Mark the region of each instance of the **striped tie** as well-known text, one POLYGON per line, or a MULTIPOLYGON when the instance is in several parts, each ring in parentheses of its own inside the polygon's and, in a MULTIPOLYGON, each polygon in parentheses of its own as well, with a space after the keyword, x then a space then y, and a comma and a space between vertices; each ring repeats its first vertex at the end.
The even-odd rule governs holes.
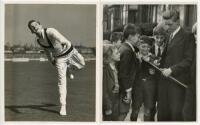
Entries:
POLYGON ((173 38, 173 34, 171 34, 169 40, 168 45, 171 44, 173 38))

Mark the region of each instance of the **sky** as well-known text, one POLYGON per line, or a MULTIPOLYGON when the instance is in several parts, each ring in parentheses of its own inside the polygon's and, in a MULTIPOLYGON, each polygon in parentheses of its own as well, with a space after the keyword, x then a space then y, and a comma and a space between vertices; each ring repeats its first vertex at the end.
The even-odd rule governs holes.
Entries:
POLYGON ((82 45, 90 47, 95 47, 96 43, 96 6, 94 5, 80 5, 76 4, 72 5, 68 4, 6 4, 5 9, 5 44, 9 43, 9 44, 13 45, 14 44, 26 44, 30 45, 31 44, 35 44, 35 35, 31 33, 27 26, 29 20, 33 19, 36 20, 40 21, 40 22, 43 26, 44 27, 51 27, 55 28, 69 40, 75 45, 82 45))

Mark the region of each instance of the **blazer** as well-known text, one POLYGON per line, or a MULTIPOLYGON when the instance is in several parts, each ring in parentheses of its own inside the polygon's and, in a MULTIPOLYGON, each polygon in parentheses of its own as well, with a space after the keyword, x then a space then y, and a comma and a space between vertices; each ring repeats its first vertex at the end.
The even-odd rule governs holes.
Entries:
POLYGON ((192 63, 194 51, 195 49, 195 44, 193 40, 192 39, 192 34, 185 31, 181 28, 177 34, 174 37, 170 43, 168 42, 165 49, 163 53, 160 67, 163 68, 171 68, 172 72, 172 76, 179 80, 185 84, 187 84, 189 81, 189 70, 192 63))
POLYGON ((155 75, 156 74, 150 74, 149 70, 151 69, 155 69, 155 68, 151 66, 151 65, 144 61, 142 61, 139 67, 139 69, 137 73, 136 72, 136 77, 137 81, 138 79, 142 80, 140 79, 146 79, 150 80, 154 79, 155 75))
MULTIPOLYGON (((121 46, 119 50, 120 50, 120 60, 118 64, 120 65, 118 65, 119 71, 119 78, 120 92, 124 92, 128 89, 132 88, 134 83, 135 77, 139 64, 139 62, 137 58, 136 59, 136 55, 128 44, 124 42, 121 46)), ((135 51, 139 51, 136 49, 135 47, 135 51)))

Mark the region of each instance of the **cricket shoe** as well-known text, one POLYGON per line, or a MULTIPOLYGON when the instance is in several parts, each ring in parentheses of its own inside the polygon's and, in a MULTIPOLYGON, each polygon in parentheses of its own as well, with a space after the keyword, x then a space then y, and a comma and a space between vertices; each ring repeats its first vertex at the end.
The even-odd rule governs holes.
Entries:
POLYGON ((67 115, 66 110, 66 105, 62 105, 60 111, 60 115, 63 116, 67 115))

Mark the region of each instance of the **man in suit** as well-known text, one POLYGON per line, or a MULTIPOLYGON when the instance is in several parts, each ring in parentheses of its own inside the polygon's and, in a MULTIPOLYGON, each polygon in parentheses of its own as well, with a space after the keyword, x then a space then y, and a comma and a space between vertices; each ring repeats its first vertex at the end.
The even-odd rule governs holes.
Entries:
POLYGON ((67 92, 66 83, 67 85, 66 77, 66 73, 68 69, 69 65, 72 66, 74 66, 79 69, 83 68, 85 64, 84 58, 82 56, 73 46, 69 40, 68 40, 60 33, 54 28, 43 28, 39 21, 34 20, 30 20, 28 23, 28 27, 32 33, 36 35, 37 41, 39 45, 43 48, 48 58, 48 59, 56 68, 58 80, 58 87, 60 98, 60 102, 61 106, 60 111, 60 115, 66 115, 66 98, 67 92))
POLYGON ((194 48, 194 44, 192 40, 191 39, 191 34, 187 33, 180 25, 179 14, 179 12, 175 10, 171 10, 163 13, 163 18, 165 22, 165 24, 170 35, 169 39, 167 43, 166 48, 163 53, 163 55, 160 66, 162 70, 162 73, 163 77, 160 77, 158 88, 158 120, 161 121, 183 121, 182 112, 184 102, 185 92, 185 88, 176 83, 167 77, 172 76, 186 85, 189 81, 189 70, 192 63, 193 54, 194 48))
POLYGON ((119 69, 119 77, 120 95, 120 103, 119 107, 120 111, 119 120, 122 121, 124 120, 128 112, 129 112, 131 100, 132 100, 132 88, 134 83, 135 77, 137 71, 138 63, 135 52, 138 51, 134 46, 136 46, 140 35, 140 29, 136 26, 133 24, 127 24, 124 28, 124 37, 125 41, 122 44, 120 48, 120 59, 118 67, 119 69))

